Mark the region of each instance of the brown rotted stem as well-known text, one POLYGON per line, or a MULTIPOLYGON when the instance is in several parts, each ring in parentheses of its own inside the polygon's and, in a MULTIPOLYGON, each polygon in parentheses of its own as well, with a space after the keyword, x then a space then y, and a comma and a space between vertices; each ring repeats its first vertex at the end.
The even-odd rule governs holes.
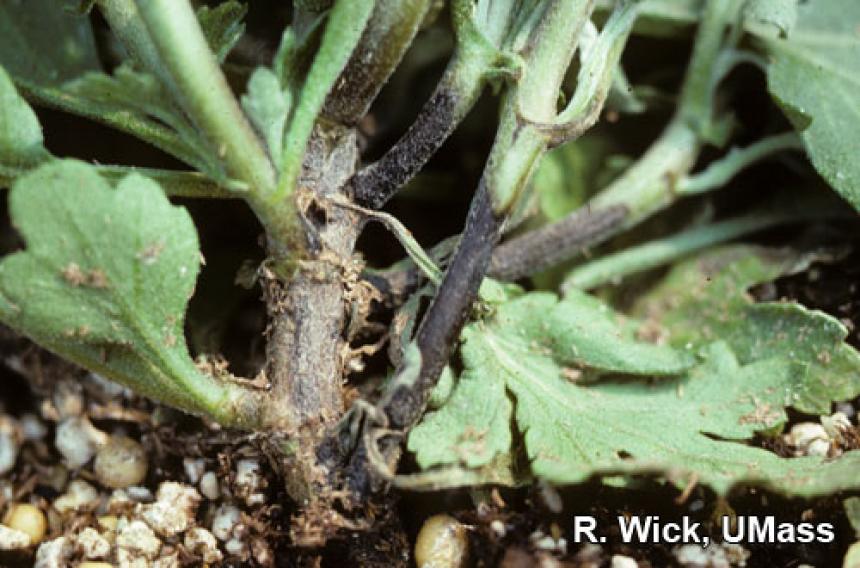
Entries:
POLYGON ((598 244, 619 231, 628 215, 628 208, 622 204, 598 209, 584 208, 550 225, 525 233, 506 242, 495 250, 489 270, 489 275, 500 280, 516 280, 545 269, 575 257, 588 247, 598 244))
MULTIPOLYGON (((377 410, 387 417, 388 427, 393 430, 406 431, 414 425, 424 412, 431 392, 450 356, 452 350, 467 319, 489 264, 493 249, 500 235, 503 220, 494 214, 486 186, 482 182, 473 201, 462 238, 449 266, 438 292, 419 328, 415 341, 421 354, 421 365, 418 377, 413 383, 397 385, 397 376, 393 382, 394 386, 377 405, 377 410)), ((348 468, 349 483, 354 497, 359 499, 378 488, 379 480, 374 478, 368 465, 368 448, 362 444, 353 455, 348 468)), ((380 441, 380 450, 387 461, 394 461, 399 452, 400 440, 394 436, 380 441)), ((397 374, 404 372, 402 366, 397 374)))

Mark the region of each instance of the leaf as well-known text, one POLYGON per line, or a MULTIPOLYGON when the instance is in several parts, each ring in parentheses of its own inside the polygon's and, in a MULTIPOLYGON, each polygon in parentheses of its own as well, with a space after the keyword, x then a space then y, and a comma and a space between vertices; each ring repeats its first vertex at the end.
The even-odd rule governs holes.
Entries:
POLYGON ((4 69, 0 66, 0 177, 15 177, 21 170, 29 168, 45 160, 50 156, 43 144, 42 130, 37 117, 25 100, 19 96, 10 78, 4 69))
POLYGON ((466 368, 449 399, 439 411, 429 413, 409 437, 409 448, 417 454, 418 463, 425 468, 435 465, 460 463, 475 468, 489 464, 498 454, 510 448, 512 438, 510 428, 513 406, 506 391, 506 375, 516 375, 519 346, 524 348, 525 358, 536 373, 546 372, 564 383, 563 375, 578 374, 579 370, 559 368, 554 362, 543 358, 543 354, 553 352, 560 363, 602 371, 667 375, 680 373, 692 366, 694 358, 679 351, 634 340, 633 335, 637 324, 622 319, 597 300, 586 295, 570 297, 560 302, 550 293, 531 293, 501 305, 489 324, 474 323, 464 331, 462 353, 466 368), (538 312, 546 317, 533 318, 538 312), (495 378, 488 381, 488 373, 495 378))
MULTIPOLYGON (((373 0, 337 0, 329 12, 325 29, 322 34, 321 42, 295 103, 295 109, 289 125, 285 145, 279 189, 284 193, 291 192, 294 188, 304 156, 307 143, 318 116, 332 87, 347 63, 362 34, 374 6, 373 0)), ((287 66, 282 62, 281 67, 287 66)), ((285 52, 291 51, 285 48, 285 52)))
MULTIPOLYGON (((686 34, 698 23, 705 0, 641 0, 639 12, 633 33, 657 37, 671 37, 686 34)), ((614 0, 597 0, 596 11, 605 13, 611 10, 616 4, 614 0)))
POLYGON ((4 0, 0 5, 0 63, 16 81, 23 80, 40 85, 53 86, 78 76, 85 72, 101 69, 90 24, 88 17, 70 9, 55 0, 4 0))
MULTIPOLYGON (((466 327, 462 355, 465 370, 450 401, 458 403, 427 415, 408 441, 421 465, 463 463, 482 464, 495 457, 491 452, 515 452, 513 445, 503 450, 512 402, 514 427, 523 440, 532 475, 554 483, 580 483, 595 475, 658 473, 681 486, 694 474, 700 482, 723 494, 738 483, 759 483, 789 494, 812 495, 860 485, 856 470, 860 462, 860 452, 850 452, 830 463, 817 458, 786 459, 743 442, 757 433, 786 421, 784 408, 794 401, 794 393, 804 389, 809 377, 801 364, 776 357, 742 366, 725 342, 717 342, 702 349, 705 362, 680 376, 648 382, 619 379, 583 386, 566 379, 563 366, 569 353, 547 349, 545 339, 532 340, 535 330, 543 327, 533 315, 539 313, 552 322, 567 309, 560 302, 556 310, 538 309, 528 295, 500 307, 493 318, 466 327), (474 433, 482 434, 476 447, 474 433)), ((553 345, 566 345, 566 339, 550 324, 547 333, 554 337, 553 345)))
POLYGON ((264 67, 259 67, 252 74, 247 86, 247 92, 242 98, 241 102, 243 108, 254 126, 261 135, 266 143, 269 152, 278 168, 282 154, 285 128, 290 109, 291 97, 290 92, 282 88, 278 79, 274 72, 264 67))
POLYGON ((855 496, 845 499, 843 503, 846 515, 854 531, 857 538, 860 538, 860 497, 855 496))
POLYGON ((175 155, 216 180, 226 181, 226 175, 208 144, 191 123, 184 112, 176 105, 157 79, 151 74, 135 70, 128 64, 122 64, 110 75, 100 72, 89 72, 76 79, 62 85, 62 92, 82 100, 102 113, 129 113, 146 122, 168 126, 176 136, 180 145, 175 155))
POLYGON ((216 56, 219 62, 223 62, 245 32, 245 25, 243 19, 247 13, 247 6, 233 0, 228 0, 213 8, 203 5, 197 11, 197 17, 208 44, 216 56))
POLYGON ((17 180, 9 194, 10 215, 27 243, 27 249, 5 257, 0 264, 0 320, 56 353, 135 389, 140 393, 188 411, 205 414, 228 421, 235 421, 230 388, 197 370, 186 349, 183 327, 186 305, 193 292, 201 260, 195 227, 185 209, 171 205, 157 183, 136 174, 128 175, 113 189, 91 166, 75 161, 56 161, 40 167, 17 180))
POLYGON ((806 308, 794 302, 754 303, 746 290, 753 285, 770 281, 805 264, 803 257, 792 251, 738 245, 718 248, 678 264, 654 290, 639 300, 633 312, 671 330, 670 343, 677 346, 690 344, 696 348, 718 339, 728 343, 743 365, 775 357, 802 365, 807 376, 803 389, 795 392, 792 405, 802 411, 815 414, 829 413, 831 401, 849 399, 860 394, 860 354, 843 342, 848 332, 840 321, 824 313, 806 308))
POLYGON ((860 152, 860 82, 860 3, 837 0, 817 0, 800 4, 797 8, 797 24, 785 40, 761 35, 760 40, 771 58, 767 73, 769 91, 801 134, 811 160, 817 171, 847 200, 856 208, 860 210, 860 162, 856 158, 860 152))
POLYGON ((773 31, 775 35, 785 37, 791 32, 797 21, 797 0, 748 0, 744 7, 743 15, 745 27, 761 35, 769 35, 773 31))
MULTIPOLYGON (((513 405, 507 394, 504 381, 482 381, 475 371, 487 365, 492 366, 493 361, 482 361, 472 369, 466 371, 452 394, 440 411, 428 413, 420 425, 414 429, 409 438, 408 448, 415 453, 418 463, 424 469, 438 465, 461 464, 471 468, 479 468, 490 463, 497 455, 508 453, 512 444, 511 421, 513 413, 513 405)), ((479 349, 472 352, 474 356, 481 357, 489 354, 479 349)))

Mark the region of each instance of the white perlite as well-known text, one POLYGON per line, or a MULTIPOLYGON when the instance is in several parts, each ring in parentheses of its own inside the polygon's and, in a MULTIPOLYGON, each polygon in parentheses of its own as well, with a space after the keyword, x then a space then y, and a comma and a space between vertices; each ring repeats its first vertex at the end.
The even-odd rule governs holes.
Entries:
POLYGON ((244 459, 238 461, 236 465, 236 470, 235 483, 236 493, 243 498, 248 506, 259 505, 265 503, 265 496, 261 491, 265 486, 265 481, 260 472, 261 467, 259 461, 255 459, 244 459))
POLYGON ((139 506, 138 515, 161 536, 170 537, 185 531, 194 525, 197 508, 201 500, 201 496, 193 487, 177 482, 164 482, 159 486, 155 503, 139 506))
POLYGON ((28 548, 31 544, 31 537, 26 533, 0 524, 0 550, 5 551, 20 550, 28 548))
POLYGON ((36 556, 33 568, 64 568, 68 565, 67 560, 70 555, 71 551, 66 537, 60 537, 55 539, 43 542, 37 550, 36 556))
POLYGON ((638 564, 635 559, 627 556, 619 555, 614 555, 611 560, 611 568, 638 568, 638 564))
POLYGON ((211 531, 219 540, 226 541, 232 538, 234 527, 241 521, 241 513, 239 509, 232 505, 223 504, 217 510, 212 521, 211 531))
POLYGON ((147 524, 139 520, 134 520, 127 523, 123 523, 119 526, 116 541, 118 555, 126 557, 126 560, 131 561, 135 558, 143 558, 149 560, 156 558, 161 548, 161 542, 147 524))
POLYGON ((109 542, 97 531, 90 527, 86 527, 77 536, 75 540, 75 551, 87 559, 100 559, 104 558, 110 554, 111 547, 109 542))
POLYGON ((57 449, 63 456, 68 466, 73 469, 81 467, 91 460, 100 446, 106 440, 107 435, 95 428, 86 417, 74 416, 63 420, 57 427, 54 442, 57 449))
POLYGON ((99 493, 93 486, 82 480, 73 480, 67 487, 66 493, 57 498, 53 504, 54 509, 62 514, 86 509, 89 510, 94 509, 98 506, 99 498, 99 493))
POLYGON ((200 491, 206 498, 213 501, 218 499, 220 495, 219 481, 215 473, 210 471, 203 474, 199 482, 200 491))
POLYGON ((185 535, 184 544, 187 550, 193 554, 201 558, 204 563, 210 564, 220 562, 223 556, 218 547, 218 543, 214 535, 209 531, 201 527, 196 527, 189 530, 185 535))

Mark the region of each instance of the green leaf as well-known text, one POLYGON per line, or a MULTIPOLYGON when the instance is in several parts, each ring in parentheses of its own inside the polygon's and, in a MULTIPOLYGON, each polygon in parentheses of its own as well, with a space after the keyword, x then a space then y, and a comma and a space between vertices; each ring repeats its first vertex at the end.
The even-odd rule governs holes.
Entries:
MULTIPOLYGON (((563 370, 570 353, 563 348, 571 339, 555 323, 559 314, 568 313, 563 301, 554 310, 529 298, 533 293, 500 307, 492 319, 470 325, 464 332, 462 356, 465 370, 448 404, 426 418, 412 433, 409 443, 421 465, 486 464, 501 452, 515 453, 513 443, 502 449, 511 436, 511 421, 523 440, 532 475, 556 483, 579 483, 595 475, 659 473, 681 486, 693 476, 723 495, 737 483, 759 483, 789 494, 812 495, 860 485, 856 470, 860 462, 860 451, 827 463, 818 458, 785 459, 743 441, 786 420, 784 408, 794 402, 794 393, 804 390, 810 377, 802 365, 779 357, 741 365, 728 345, 719 341, 700 350, 705 362, 679 377, 647 382, 617 379, 589 385, 575 384, 563 370), (555 340, 549 343, 540 334, 541 329, 555 340)), ((451 483, 468 478, 455 469, 451 483)))
POLYGON ((70 160, 47 163, 19 179, 9 193, 10 216, 26 241, 27 249, 8 256, 0 262, 0 320, 54 352, 128 386, 149 397, 194 413, 203 413, 228 423, 238 422, 234 400, 239 388, 199 372, 186 349, 183 326, 186 305, 193 292, 201 258, 194 224, 185 209, 171 205, 157 183, 133 173, 112 187, 91 166, 70 160))
POLYGON ((50 157, 43 144, 42 130, 37 117, 25 100, 19 96, 10 78, 4 69, 0 66, 0 179, 17 175, 23 170, 30 168, 50 157))
POLYGON ((256 69, 249 80, 247 87, 247 92, 242 98, 242 106, 252 123, 266 143, 270 155, 275 161, 275 165, 279 168, 279 162, 282 157, 285 128, 290 109, 291 97, 290 92, 281 87, 279 79, 273 71, 267 68, 261 67, 256 69))
POLYGON ((128 64, 122 64, 110 75, 100 72, 89 72, 76 79, 62 85, 62 93, 79 100, 103 113, 127 113, 144 122, 167 126, 177 138, 176 144, 171 153, 216 180, 225 181, 227 176, 210 146, 153 75, 135 70, 128 64))
POLYGON ((744 7, 743 17, 745 27, 761 35, 766 35, 770 34, 785 37, 791 32, 797 21, 797 0, 748 0, 744 7))
POLYGON ((6 0, 0 3, 0 63, 16 81, 23 80, 39 85, 54 86, 88 71, 101 69, 90 24, 88 17, 64 6, 55 0, 6 0))
POLYGON ((831 401, 849 399, 860 394, 860 355, 844 342, 847 332, 845 326, 835 318, 792 302, 754 303, 747 291, 752 285, 770 281, 806 264, 807 259, 791 251, 736 245, 716 249, 678 264, 658 287, 639 300, 633 312, 671 330, 670 344, 701 346, 715 340, 726 340, 743 365, 774 358, 801 364, 807 377, 803 389, 795 392, 792 405, 802 411, 815 414, 829 413, 831 401))
POLYGON ((197 16, 208 44, 219 61, 223 62, 245 32, 245 27, 243 20, 247 12, 247 6, 233 0, 228 0, 213 8, 203 5, 197 11, 197 16))
MULTIPOLYGON (((490 463, 497 455, 508 453, 512 444, 511 421, 513 413, 513 405, 507 394, 504 381, 482 381, 480 375, 481 369, 494 364, 488 360, 474 361, 473 366, 464 373, 452 394, 439 411, 428 413, 419 426, 414 429, 409 438, 408 448, 415 453, 419 465, 425 469, 438 465, 461 464, 471 468, 479 468, 490 463)), ((484 349, 470 350, 470 355, 477 358, 490 356, 484 349)), ((463 349, 471 349, 467 344, 463 349)))
POLYGON ((786 39, 778 39, 765 35, 760 38, 771 59, 767 72, 769 91, 801 134, 811 160, 818 172, 846 199, 856 208, 860 210, 860 162, 856 158, 860 153, 860 84, 860 34, 856 31, 860 17, 860 3, 840 0, 817 0, 800 4, 797 8, 797 23, 786 39))
POLYGON ((597 371, 669 375, 683 372, 695 362, 694 358, 680 351, 635 340, 636 323, 626 320, 595 299, 584 294, 570 297, 560 302, 552 293, 531 293, 501 305, 490 322, 473 324, 464 331, 462 353, 466 367, 452 395, 439 411, 429 413, 410 436, 409 445, 422 467, 460 463, 472 468, 487 465, 500 453, 510 448, 512 437, 510 429, 513 407, 506 390, 521 372, 519 360, 525 361, 538 375, 544 372, 565 384, 564 376, 579 375, 579 368, 589 368, 597 371), (543 356, 552 352, 560 364, 578 367, 565 370, 543 356), (522 360, 518 349, 524 349, 522 360), (536 319, 533 314, 544 314, 536 319))
POLYGON ((580 206, 599 189, 598 179, 605 170, 606 159, 615 149, 611 140, 600 133, 593 133, 588 136, 562 145, 546 153, 542 159, 534 178, 533 184, 540 201, 540 210, 548 221, 555 221, 565 216, 580 206))
MULTIPOLYGON (((633 32, 637 34, 659 37, 672 37, 689 33, 699 20, 705 0, 642 0, 640 4, 639 13, 633 32)), ((595 11, 605 13, 610 11, 617 3, 613 0, 598 0, 595 11)))
POLYGON ((279 189, 282 194, 291 192, 297 179, 308 141, 315 123, 327 96, 335 82, 346 65, 360 38, 373 9, 374 0, 337 0, 331 8, 321 42, 296 101, 294 114, 290 122, 283 155, 281 178, 279 182, 279 189))
POLYGON ((860 538, 860 497, 855 496, 845 499, 843 503, 846 515, 854 531, 857 538, 860 538))

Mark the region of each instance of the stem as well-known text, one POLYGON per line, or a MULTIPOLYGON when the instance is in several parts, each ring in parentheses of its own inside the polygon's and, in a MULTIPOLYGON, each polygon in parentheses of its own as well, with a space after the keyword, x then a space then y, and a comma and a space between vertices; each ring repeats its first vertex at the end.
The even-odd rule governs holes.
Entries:
POLYGON ((38 86, 25 82, 15 84, 25 98, 38 104, 79 115, 101 123, 134 136, 177 158, 188 165, 198 169, 205 169, 205 165, 192 147, 180 139, 168 128, 156 122, 144 119, 134 113, 123 111, 107 111, 87 100, 56 88, 38 86))
POLYGON ((159 183, 166 195, 176 197, 227 199, 242 197, 243 192, 247 191, 247 186, 239 182, 230 182, 227 186, 215 182, 199 172, 189 172, 165 170, 152 168, 106 165, 95 165, 96 168, 101 175, 115 181, 120 179, 131 173, 137 173, 150 178, 159 183))
POLYGON ((323 111, 324 115, 343 124, 353 124, 368 112, 370 106, 408 49, 432 3, 432 0, 378 0, 360 40, 334 87, 328 94, 323 111))
POLYGON ((353 195, 357 203, 370 208, 379 209, 417 174, 442 145, 475 104, 486 83, 485 72, 488 65, 486 55, 476 51, 455 54, 434 92, 423 107, 415 121, 404 135, 376 162, 360 170, 350 182, 353 195))
POLYGON ((741 171, 763 159, 785 150, 803 150, 801 138, 794 132, 788 132, 783 134, 772 136, 759 140, 744 148, 734 148, 726 155, 719 160, 711 164, 703 171, 695 175, 685 178, 679 185, 677 192, 681 195, 692 195, 709 191, 723 186, 741 171))
POLYGON ((272 199, 281 201, 295 190, 312 132, 328 95, 336 83, 361 37, 373 9, 374 0, 338 0, 328 14, 328 21, 322 36, 321 43, 297 99, 297 104, 285 137, 280 178, 272 199))
POLYGON ((217 149, 232 176, 248 184, 251 190, 250 198, 269 195, 274 187, 274 170, 261 144, 241 110, 203 34, 190 3, 186 0, 136 0, 140 16, 159 57, 159 64, 170 77, 178 92, 180 104, 192 120, 206 135, 217 149))
POLYGON ((602 209, 582 209, 558 222, 530 232, 503 244, 495 250, 489 272, 491 277, 503 280, 514 280, 564 261, 583 250, 600 242, 617 231, 630 213, 624 205, 615 205, 602 209))
POLYGON ((423 414, 431 389, 435 386, 436 380, 449 359, 453 347, 467 318, 488 266, 492 251, 498 239, 503 219, 493 213, 489 192, 485 184, 481 183, 473 200, 462 237, 436 296, 418 330, 415 342, 421 354, 420 371, 416 380, 406 383, 398 381, 398 374, 377 407, 388 417, 389 427, 397 429, 409 429, 423 414))
POLYGON ((764 214, 757 212, 724 221, 690 229, 665 238, 656 240, 615 253, 587 263, 574 269, 566 278, 561 287, 563 293, 573 288, 586 290, 592 289, 607 283, 616 283, 627 276, 652 269, 674 261, 691 253, 712 245, 732 240, 739 237, 781 224, 802 221, 809 217, 809 214, 787 213, 764 214))
POLYGON ((678 196, 678 180, 685 179, 698 157, 702 141, 708 138, 713 120, 714 95, 720 53, 724 48, 725 29, 737 12, 737 0, 710 0, 698 31, 691 61, 686 76, 680 103, 675 116, 656 142, 627 172, 584 206, 561 220, 510 240, 500 247, 493 260, 493 275, 515 280, 576 256, 583 250, 583 241, 589 245, 597 244, 635 225, 674 202, 678 196), (607 215, 607 224, 590 226, 594 212, 607 215), (616 217, 618 209, 625 211, 623 217, 616 217))
POLYGON ((698 29, 691 59, 681 95, 678 113, 700 133, 707 133, 714 111, 714 97, 719 75, 720 55, 725 47, 726 28, 735 18, 739 8, 739 0, 708 0, 698 29))

